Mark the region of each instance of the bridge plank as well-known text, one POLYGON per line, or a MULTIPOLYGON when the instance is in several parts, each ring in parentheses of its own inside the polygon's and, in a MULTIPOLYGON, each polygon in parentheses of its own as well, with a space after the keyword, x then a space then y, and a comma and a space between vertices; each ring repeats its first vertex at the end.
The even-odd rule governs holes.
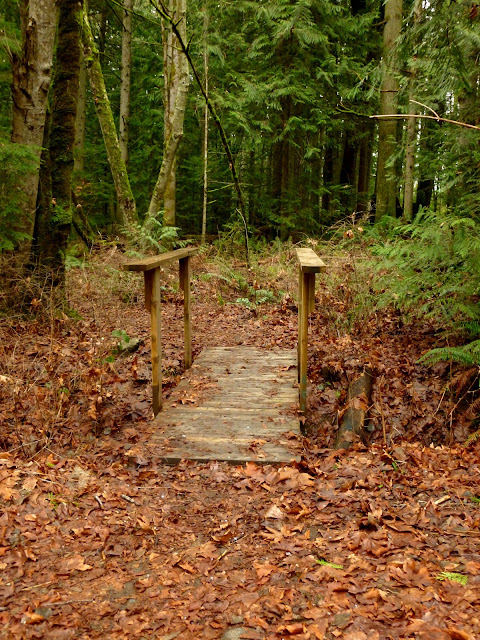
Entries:
POLYGON ((155 419, 156 430, 151 442, 157 453, 168 463, 175 463, 182 459, 202 461, 215 460, 241 464, 250 461, 267 464, 287 463, 298 458, 298 441, 291 437, 291 432, 300 435, 298 413, 298 391, 296 361, 296 350, 281 350, 269 351, 244 346, 238 347, 205 349, 198 357, 187 374, 165 404, 164 409, 155 419))

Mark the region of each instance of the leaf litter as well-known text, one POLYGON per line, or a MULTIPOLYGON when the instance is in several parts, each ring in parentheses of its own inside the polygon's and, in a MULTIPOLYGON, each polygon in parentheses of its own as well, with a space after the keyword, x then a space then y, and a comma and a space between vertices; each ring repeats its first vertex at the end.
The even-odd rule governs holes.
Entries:
MULTIPOLYGON (((444 446, 449 439, 462 440, 468 424, 459 411, 454 422, 446 420, 452 405, 443 397, 447 373, 417 366, 418 356, 432 345, 432 336, 421 326, 402 331, 392 316, 378 317, 368 332, 339 336, 326 322, 327 291, 320 291, 316 312, 311 318, 309 438, 305 438, 302 463, 283 467, 182 462, 176 468, 163 465, 160 453, 148 445, 151 432, 149 388, 148 315, 124 293, 141 289, 138 281, 127 280, 120 291, 90 287, 88 298, 82 297, 82 272, 73 271, 69 277, 78 284, 73 304, 83 319, 2 321, 0 497, 0 638, 131 638, 182 639, 282 638, 329 639, 474 639, 480 636, 479 444, 444 446), (349 452, 328 449, 335 434, 332 419, 341 409, 343 391, 366 361, 376 372, 371 447, 356 444, 349 452), (110 359, 116 328, 145 341, 136 352, 110 359), (380 396, 388 435, 386 446, 382 441, 380 396)), ((291 305, 268 305, 262 318, 241 305, 215 305, 215 282, 194 281, 194 355, 208 345, 229 346, 241 343, 294 348, 296 337, 296 309, 291 305)), ((182 373, 181 296, 168 288, 162 309, 165 395, 173 390, 182 373)), ((208 394, 208 380, 191 394, 208 394)), ((93 265, 99 273, 106 265, 101 255, 93 265)))

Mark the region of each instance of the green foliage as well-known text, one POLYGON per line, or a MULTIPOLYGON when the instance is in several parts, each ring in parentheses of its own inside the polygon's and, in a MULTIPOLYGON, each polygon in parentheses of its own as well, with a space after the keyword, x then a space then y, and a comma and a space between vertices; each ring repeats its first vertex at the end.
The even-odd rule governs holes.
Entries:
POLYGON ((68 272, 71 269, 82 267, 84 266, 84 261, 76 256, 69 253, 67 253, 65 257, 65 268, 68 272))
POLYGON ((187 246, 188 242, 179 238, 178 233, 180 229, 176 227, 165 226, 158 220, 151 218, 144 224, 137 224, 124 230, 125 235, 129 242, 132 248, 142 252, 151 251, 153 250, 158 253, 162 253, 166 251, 187 246))
POLYGON ((143 341, 138 338, 133 338, 129 336, 125 330, 113 330, 111 334, 113 338, 116 338, 117 340, 116 344, 112 352, 112 355, 119 355, 123 353, 133 352, 138 349, 140 345, 143 341))
MULTIPOLYGON (((378 295, 377 302, 379 306, 393 305, 406 314, 433 319, 450 334, 462 339, 480 336, 480 307, 478 303, 480 294, 480 223, 475 219, 420 210, 413 223, 405 225, 382 222, 374 227, 368 235, 370 241, 374 240, 373 252, 379 259, 376 265, 376 274, 372 286, 378 295)), ((444 360, 468 366, 480 366, 480 338, 463 345, 435 348, 422 356, 419 361, 431 365, 444 360)))
POLYGON ((462 574, 453 572, 443 571, 436 576, 436 579, 440 581, 449 580, 455 582, 464 586, 466 586, 468 581, 468 577, 462 574))
POLYGON ((441 361, 449 361, 469 366, 480 366, 480 340, 476 340, 459 347, 450 347, 436 348, 430 351, 420 358, 419 362, 424 362, 431 365, 441 361))
POLYGON ((284 292, 282 292, 277 296, 273 291, 265 289, 256 289, 250 285, 247 286, 248 297, 237 298, 235 302, 236 303, 244 306, 251 310, 256 309, 258 305, 267 304, 271 304, 279 302, 280 299, 284 292))
POLYGON ((315 562, 320 565, 324 566, 328 566, 340 570, 344 568, 343 565, 333 563, 322 558, 315 558, 315 562))
POLYGON ((255 309, 255 304, 248 298, 237 298, 234 304, 238 304, 244 306, 249 309, 251 310, 255 309))
POLYGON ((390 230, 390 238, 384 238, 383 243, 374 245, 373 251, 380 259, 377 266, 377 273, 373 285, 378 294, 379 304, 385 306, 391 304, 407 313, 412 312, 438 321, 448 328, 460 329, 473 322, 475 327, 480 319, 480 309, 478 303, 480 292, 480 224, 471 218, 421 211, 409 225, 398 225, 390 230))
POLYGON ((20 223, 20 208, 24 198, 22 187, 22 182, 24 178, 38 167, 38 157, 35 149, 26 145, 14 144, 0 137, 0 252, 13 250, 20 241, 28 238, 28 234, 22 231, 16 223, 20 223))

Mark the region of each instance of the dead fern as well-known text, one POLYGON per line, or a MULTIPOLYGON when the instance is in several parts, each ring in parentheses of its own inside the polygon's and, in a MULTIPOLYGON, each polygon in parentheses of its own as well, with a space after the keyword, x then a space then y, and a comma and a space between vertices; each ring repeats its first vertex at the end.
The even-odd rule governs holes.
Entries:
POLYGON ((464 443, 464 448, 467 448, 478 441, 480 438, 480 428, 470 435, 464 443))
POLYGON ((476 398, 471 404, 468 408, 466 415, 470 418, 474 419, 478 417, 480 414, 480 398, 476 398))
POLYGON ((450 392, 456 397, 458 397, 471 387, 472 383, 479 374, 478 367, 471 367, 465 370, 461 370, 455 375, 454 375, 449 384, 450 392))

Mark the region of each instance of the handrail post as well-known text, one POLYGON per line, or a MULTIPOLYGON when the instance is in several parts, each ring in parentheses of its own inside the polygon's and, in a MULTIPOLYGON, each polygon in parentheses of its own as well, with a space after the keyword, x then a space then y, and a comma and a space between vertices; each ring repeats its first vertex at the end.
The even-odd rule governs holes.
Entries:
POLYGON ((298 364, 299 398, 300 412, 305 414, 307 403, 307 380, 308 358, 308 315, 314 310, 315 300, 315 274, 326 270, 326 266, 320 258, 310 249, 296 249, 299 266, 298 316, 298 346, 297 350, 298 364))
POLYGON ((190 257, 196 254, 198 249, 190 247, 172 251, 152 257, 128 262, 122 265, 124 271, 144 272, 145 298, 145 306, 151 317, 152 382, 152 393, 153 411, 155 416, 161 411, 162 407, 161 326, 161 300, 160 267, 179 259, 180 286, 184 291, 184 326, 185 348, 185 368, 189 368, 192 362, 191 313, 191 268, 190 257))
POLYGON ((192 343, 191 320, 191 270, 190 257, 188 256, 179 260, 179 272, 180 286, 184 293, 184 355, 185 369, 191 368, 192 362, 192 343))
POLYGON ((160 274, 160 267, 153 269, 150 309, 151 319, 151 335, 152 367, 152 388, 153 410, 155 416, 162 410, 162 378, 161 355, 162 350, 161 341, 161 297, 160 274))
POLYGON ((299 390, 300 412, 304 413, 306 409, 307 377, 308 355, 308 324, 310 280, 300 267, 300 276, 299 281, 300 285, 299 298, 300 303, 299 312, 299 357, 298 361, 299 377, 299 390))

